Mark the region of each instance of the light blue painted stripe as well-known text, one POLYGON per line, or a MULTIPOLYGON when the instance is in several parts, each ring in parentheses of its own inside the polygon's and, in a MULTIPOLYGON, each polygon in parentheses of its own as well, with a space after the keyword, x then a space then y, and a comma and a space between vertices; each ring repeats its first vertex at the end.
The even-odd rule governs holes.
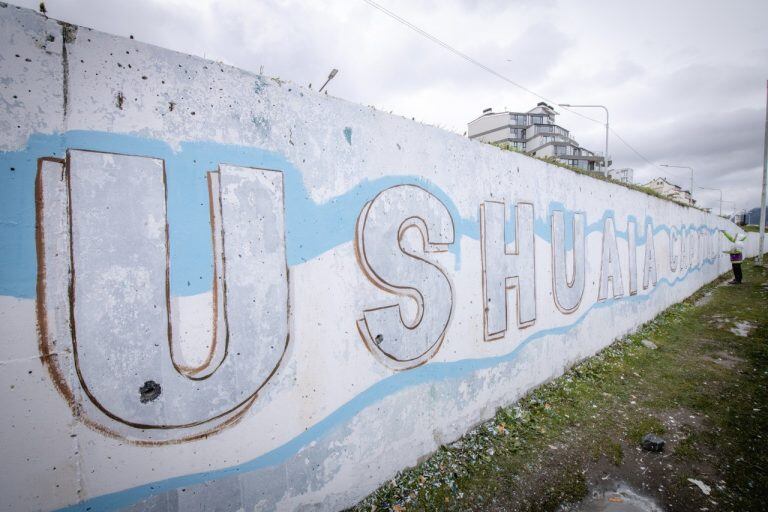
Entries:
POLYGON ((175 489, 277 465, 285 462, 313 441, 317 441, 336 427, 349 423, 357 414, 388 396, 409 387, 430 382, 461 379, 474 372, 492 367, 515 360, 526 346, 539 339, 549 336, 565 334, 583 322, 592 311, 612 306, 618 302, 646 302, 663 286, 672 288, 686 279, 689 275, 702 269, 706 265, 716 264, 720 258, 704 259, 701 264, 688 268, 684 275, 671 279, 661 278, 655 287, 645 294, 625 297, 594 303, 571 324, 538 331, 523 339, 515 349, 504 355, 475 359, 467 359, 450 362, 435 362, 404 372, 397 373, 374 384, 341 406, 322 420, 286 443, 252 460, 232 467, 171 478, 92 498, 81 503, 60 509, 62 511, 101 511, 116 510, 127 507, 151 496, 175 489))
MULTIPOLYGON (((171 265, 171 293, 177 296, 193 295, 210 290, 212 277, 209 212, 206 172, 217 169, 220 163, 279 170, 284 172, 287 257, 289 266, 300 264, 354 238, 354 226, 362 206, 384 188, 400 184, 417 184, 430 191, 446 205, 454 219, 457 242, 461 236, 479 239, 478 217, 462 217, 449 195, 431 182, 420 177, 406 174, 362 181, 350 190, 323 203, 315 203, 311 198, 300 171, 282 155, 257 148, 202 141, 182 142, 177 152, 163 141, 133 135, 94 131, 70 131, 60 134, 34 134, 23 150, 0 152, 0 294, 22 298, 35 298, 36 263, 34 233, 34 183, 38 158, 49 156, 63 158, 67 149, 80 149, 138 155, 163 159, 166 165, 168 185, 168 213, 171 265)), ((537 216, 534 223, 535 236, 549 242, 551 237, 549 224, 552 211, 556 209, 565 212, 566 226, 570 226, 573 211, 561 203, 551 202, 545 216, 537 216)), ((514 208, 509 204, 510 214, 505 230, 509 242, 514 241, 514 208)), ((600 232, 605 218, 615 213, 608 209, 601 219, 588 225, 585 233, 600 232)), ((455 243, 449 248, 456 258, 458 268, 461 264, 460 243, 455 243)), ((617 236, 626 239, 626 230, 622 230, 623 220, 616 219, 617 236)), ((572 246, 572 230, 566 229, 566 249, 572 246)), ((711 229, 702 225, 697 228, 692 225, 673 229, 711 229)), ((637 238, 638 246, 644 243, 644 228, 637 238)), ((671 229, 661 224, 654 229, 654 233, 671 229)))
POLYGON ((296 265, 353 239, 355 221, 363 204, 384 188, 403 183, 418 184, 430 189, 457 215, 456 207, 447 195, 421 178, 410 176, 393 176, 371 181, 364 180, 347 192, 319 205, 312 201, 298 170, 281 155, 256 148, 205 142, 183 142, 176 152, 166 142, 130 135, 91 131, 71 131, 63 134, 32 135, 25 150, 0 153, 0 209, 0 295, 28 298, 34 298, 36 269, 34 234, 34 185, 37 159, 45 156, 64 157, 66 149, 81 149, 137 155, 163 159, 166 167, 168 190, 168 216, 171 264, 171 290, 174 295, 191 295, 211 290, 212 273, 208 195, 206 173, 217 168, 220 163, 279 170, 283 171, 285 192, 287 256, 289 265, 296 265))
MULTIPOLYGON (((462 218, 449 196, 433 184, 417 176, 392 176, 372 181, 365 180, 349 191, 322 204, 312 201, 298 170, 281 155, 254 148, 203 142, 184 142, 176 152, 166 142, 129 135, 88 131, 75 131, 62 134, 32 136, 24 151, 0 152, 0 166, 8 168, 0 177, 0 294, 34 298, 35 261, 34 232, 34 181, 37 159, 46 156, 63 157, 66 149, 74 148, 149 156, 165 160, 168 177, 168 217, 171 234, 172 288, 175 295, 195 294, 209 289, 211 278, 206 172, 217 168, 220 163, 282 170, 285 178, 287 254, 290 266, 301 263, 352 239, 355 221, 364 203, 389 186, 408 183, 423 186, 445 203, 454 219, 457 237, 479 238, 478 218, 462 218)), ((318 439, 382 398, 410 386, 445 379, 456 379, 478 370, 513 360, 523 348, 536 339, 564 333, 581 323, 593 309, 607 307, 615 300, 592 304, 573 324, 534 333, 509 354, 490 358, 431 364, 384 379, 352 399, 323 420, 287 443, 249 462, 231 468, 174 478, 95 498, 72 508, 76 510, 96 510, 120 508, 162 491, 282 463, 312 441, 318 439)), ((564 211, 568 226, 574 212, 560 203, 553 202, 548 205, 546 216, 536 217, 534 227, 536 236, 550 242, 549 220, 554 209, 564 211)), ((655 226, 653 232, 716 230, 703 225, 655 226)), ((614 211, 606 210, 601 219, 588 224, 586 234, 602 231, 605 218, 614 216, 614 211)), ((510 218, 505 227, 509 243, 514 240, 514 208, 510 204, 510 218)), ((697 267, 671 282, 664 278, 658 283, 672 287, 697 267)), ((638 246, 644 244, 645 230, 637 222, 638 246)), ((622 299, 628 301, 648 300, 650 293, 622 299)), ((626 239, 627 233, 617 225, 616 235, 626 239)), ((566 228, 567 246, 572 244, 571 230, 566 228)), ((460 243, 452 247, 458 261, 460 243)), ((644 222, 654 222, 649 216, 644 222)))

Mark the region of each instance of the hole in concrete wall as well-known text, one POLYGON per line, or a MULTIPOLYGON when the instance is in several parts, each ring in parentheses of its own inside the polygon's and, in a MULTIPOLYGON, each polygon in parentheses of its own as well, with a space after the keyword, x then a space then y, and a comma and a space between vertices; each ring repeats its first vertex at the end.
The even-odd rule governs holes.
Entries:
POLYGON ((122 92, 118 92, 116 99, 116 104, 119 109, 122 110, 125 99, 125 98, 122 92))
POLYGON ((375 342, 378 346, 379 345, 383 342, 384 339, 382 334, 379 334, 375 336, 375 342))
POLYGON ((161 386, 154 381, 150 380, 144 383, 139 389, 141 403, 146 403, 155 400, 161 393, 161 386))

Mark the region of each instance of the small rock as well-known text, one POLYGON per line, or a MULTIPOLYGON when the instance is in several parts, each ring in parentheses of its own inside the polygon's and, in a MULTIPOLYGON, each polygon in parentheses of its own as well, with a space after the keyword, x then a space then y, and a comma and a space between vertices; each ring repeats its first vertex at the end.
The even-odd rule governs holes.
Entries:
POLYGON ((651 341, 647 339, 640 340, 642 345, 649 349, 654 350, 658 348, 656 344, 651 341))
POLYGON ((659 436, 649 433, 644 436, 641 444, 643 449, 649 451, 655 452, 659 452, 663 451, 665 444, 665 440, 659 436))

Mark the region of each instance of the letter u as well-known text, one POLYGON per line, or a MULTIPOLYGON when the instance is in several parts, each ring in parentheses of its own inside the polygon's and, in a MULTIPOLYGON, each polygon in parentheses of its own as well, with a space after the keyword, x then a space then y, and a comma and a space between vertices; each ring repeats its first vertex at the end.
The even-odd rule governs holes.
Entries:
POLYGON ((173 311, 170 289, 170 252, 166 211, 166 174, 163 160, 145 157, 71 150, 65 162, 41 158, 37 184, 38 300, 42 355, 49 358, 49 370, 59 390, 87 417, 85 422, 117 435, 145 442, 177 441, 210 434, 230 424, 248 408, 279 365, 288 343, 288 274, 285 253, 283 187, 281 172, 222 165, 208 176, 213 244, 212 323, 209 357, 199 366, 185 366, 174 351, 173 311))

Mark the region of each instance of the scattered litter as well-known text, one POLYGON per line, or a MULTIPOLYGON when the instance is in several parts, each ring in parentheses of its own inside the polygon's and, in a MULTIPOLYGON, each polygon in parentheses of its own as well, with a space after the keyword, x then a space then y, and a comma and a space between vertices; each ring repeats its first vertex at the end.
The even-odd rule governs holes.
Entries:
POLYGON ((737 322, 734 327, 730 328, 730 332, 738 336, 743 337, 747 337, 751 331, 754 326, 749 322, 745 321, 743 322, 737 322))
POLYGON ((688 477, 688 481, 694 484, 706 495, 710 495, 711 489, 711 487, 707 485, 700 480, 689 478, 688 477))
POLYGON ((654 350, 658 348, 656 344, 651 341, 647 339, 640 340, 642 345, 649 349, 654 350))
POLYGON ((712 292, 707 292, 707 293, 694 302, 694 306, 698 307, 701 306, 705 305, 711 301, 712 299, 712 292))

